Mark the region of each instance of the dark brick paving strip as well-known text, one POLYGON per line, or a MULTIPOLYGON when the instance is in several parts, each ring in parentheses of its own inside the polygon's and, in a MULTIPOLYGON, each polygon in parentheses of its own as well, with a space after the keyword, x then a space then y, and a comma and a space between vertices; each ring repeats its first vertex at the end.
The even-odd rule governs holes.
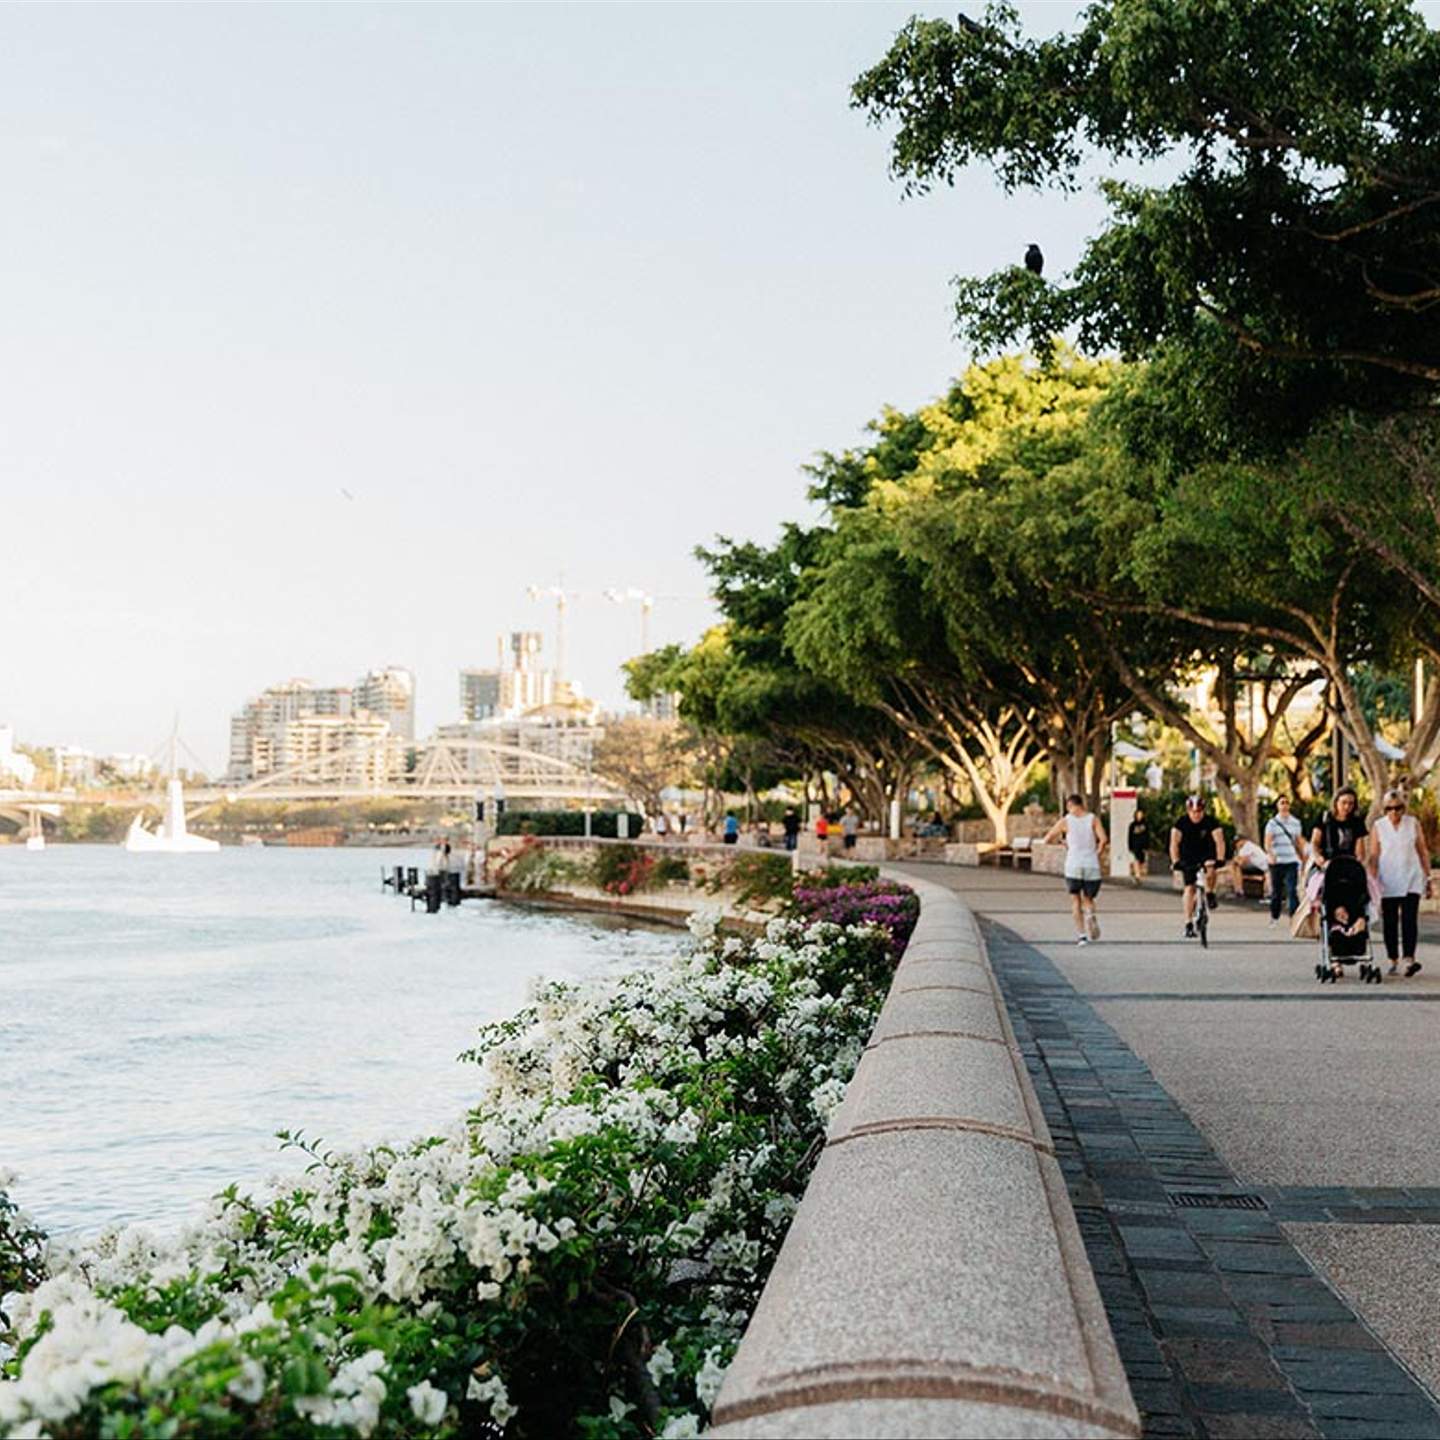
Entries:
POLYGON ((1411 1220, 1440 1210, 1440 1191, 1243 1186, 1147 1068, 1043 954, 1011 931, 985 923, 991 958, 1068 1183, 1072 1203, 1148 1436, 1360 1440, 1440 1440, 1440 1410, 1420 1384, 1304 1259, 1279 1228, 1280 1220, 1334 1220, 1402 1215, 1411 1220), (1176 1208, 1172 1194, 1261 1195, 1265 1209, 1176 1208))

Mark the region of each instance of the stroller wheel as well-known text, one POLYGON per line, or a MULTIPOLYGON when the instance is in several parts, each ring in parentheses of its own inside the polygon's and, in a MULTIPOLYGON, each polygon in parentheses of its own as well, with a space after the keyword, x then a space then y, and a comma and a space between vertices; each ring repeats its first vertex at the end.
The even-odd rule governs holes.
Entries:
POLYGON ((1314 965, 1314 970, 1316 978, 1323 983, 1328 973, 1326 967, 1322 964, 1318 962, 1314 965))
POLYGON ((1369 983, 1371 976, 1371 968, 1368 962, 1362 962, 1358 968, 1358 974, 1363 983, 1369 983))

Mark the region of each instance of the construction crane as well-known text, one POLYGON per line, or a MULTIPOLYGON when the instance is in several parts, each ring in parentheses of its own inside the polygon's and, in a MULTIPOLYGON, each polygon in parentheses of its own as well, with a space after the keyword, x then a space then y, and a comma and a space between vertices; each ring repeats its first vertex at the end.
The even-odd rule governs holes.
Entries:
POLYGON ((564 589, 563 580, 561 584, 544 586, 533 584, 527 587, 527 595, 532 600, 554 599, 556 606, 556 648, 554 668, 557 679, 566 679, 565 660, 565 629, 566 609, 569 601, 581 597, 583 592, 564 589))
POLYGON ((649 622, 656 600, 676 600, 699 601, 712 597, 672 593, 654 594, 637 587, 607 588, 603 593, 608 600, 618 604, 638 602, 640 606, 640 654, 648 654, 650 649, 649 638, 649 622))

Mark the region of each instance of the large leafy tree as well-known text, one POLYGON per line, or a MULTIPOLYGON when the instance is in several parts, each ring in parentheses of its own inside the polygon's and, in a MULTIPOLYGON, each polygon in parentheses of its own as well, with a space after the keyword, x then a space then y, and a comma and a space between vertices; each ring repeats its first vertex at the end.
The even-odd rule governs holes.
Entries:
MULTIPOLYGON (((1098 792, 1110 722, 1133 703, 1104 647, 1097 643, 1095 604, 1072 585, 1053 583, 1057 573, 1084 568, 1075 556, 1056 553, 1073 543, 1063 524, 1051 525, 1039 554, 1034 515, 1073 507, 1072 493, 1045 495, 1045 487, 1087 448, 1089 412, 1113 379, 1114 367, 1060 352, 1045 367, 1014 356, 970 369, 941 400, 910 417, 886 414, 878 433, 910 436, 908 468, 857 467, 872 479, 861 503, 833 509, 835 527, 787 631, 801 661, 813 671, 828 666, 860 699, 882 708, 928 747, 936 763, 963 775, 1003 838, 1006 816, 1037 758, 1047 757, 1061 786, 1098 792), (915 421, 928 439, 913 444, 915 421)), ((1143 649, 1139 623, 1122 614, 1109 623, 1133 631, 1127 646, 1143 649)))
POLYGON ((892 168, 911 192, 951 182, 969 162, 989 163, 1005 188, 1074 188, 1097 160, 1113 172, 1102 183, 1111 216, 1064 280, 1054 283, 1017 266, 958 284, 960 330, 985 354, 1027 338, 1037 350, 1055 334, 1073 331, 1090 354, 1114 351, 1128 358, 1169 356, 1199 433, 1216 446, 1282 447, 1335 405, 1383 414, 1427 401, 1440 381, 1440 38, 1407 0, 1259 0, 1255 3, 1192 3, 1188 0, 1096 0, 1075 32, 1038 40, 1023 34, 1013 6, 992 3, 980 21, 911 19, 883 59, 856 82, 853 101, 894 131, 892 168), (1146 184, 1132 177, 1145 162, 1163 179, 1146 184))

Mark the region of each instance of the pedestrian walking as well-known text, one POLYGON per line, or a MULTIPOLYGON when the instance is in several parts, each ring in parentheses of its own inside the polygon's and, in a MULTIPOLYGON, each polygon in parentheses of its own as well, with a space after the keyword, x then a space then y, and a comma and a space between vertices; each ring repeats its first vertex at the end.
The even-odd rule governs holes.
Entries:
POLYGON ((1357 793, 1352 786, 1344 786, 1335 793, 1330 810, 1322 821, 1312 832, 1311 843, 1317 865, 1322 865, 1339 855, 1352 856, 1363 863, 1367 861, 1367 844, 1368 830, 1363 817, 1359 814, 1357 793))
POLYGON ((652 825, 653 833, 658 841, 664 842, 668 834, 668 822, 666 816, 662 809, 653 818, 652 825))
POLYGON ((1071 897, 1078 946, 1083 946, 1100 938, 1100 929, 1096 912, 1096 902, 1102 881, 1101 856, 1108 842, 1100 818, 1087 810, 1082 796, 1074 793, 1067 798, 1067 811, 1045 835, 1043 843, 1051 844, 1062 838, 1066 848, 1064 871, 1067 889, 1071 897))
POLYGON ((788 851, 794 852, 797 847, 800 828, 800 819, 795 809, 791 807, 786 809, 782 818, 782 826, 784 838, 784 848, 788 851))
POLYGON ((1407 979, 1422 969, 1417 957, 1419 900, 1430 893, 1430 858, 1418 819, 1408 813, 1404 794, 1393 789, 1384 796, 1383 815, 1374 828, 1374 864, 1380 883, 1384 942, 1390 962, 1389 973, 1395 976, 1403 959, 1407 979))
POLYGON ((1283 902, 1288 916, 1293 917, 1299 905, 1298 882, 1300 867, 1305 857, 1306 845, 1301 822, 1291 813, 1290 797, 1281 795, 1276 802, 1276 814, 1267 822, 1263 834, 1264 846, 1270 869, 1270 923, 1272 927, 1278 924, 1283 902))
POLYGON ((737 845, 740 832, 740 823, 732 810, 726 814, 723 824, 723 843, 727 845, 737 845))
POLYGON ((842 839, 843 848, 847 850, 855 848, 859 826, 859 819, 853 808, 847 808, 842 817, 841 823, 842 839))
POLYGON ((1130 857, 1129 867, 1132 884, 1136 887, 1140 886, 1147 869, 1147 855, 1150 836, 1149 825, 1142 806, 1137 804, 1127 831, 1127 846, 1130 857))
POLYGON ((451 864, 452 846, 448 837, 443 841, 441 872, 443 874, 449 874, 452 868, 451 864))
POLYGON ((822 810, 818 815, 815 822, 814 831, 820 853, 828 854, 829 821, 827 816, 822 810))

